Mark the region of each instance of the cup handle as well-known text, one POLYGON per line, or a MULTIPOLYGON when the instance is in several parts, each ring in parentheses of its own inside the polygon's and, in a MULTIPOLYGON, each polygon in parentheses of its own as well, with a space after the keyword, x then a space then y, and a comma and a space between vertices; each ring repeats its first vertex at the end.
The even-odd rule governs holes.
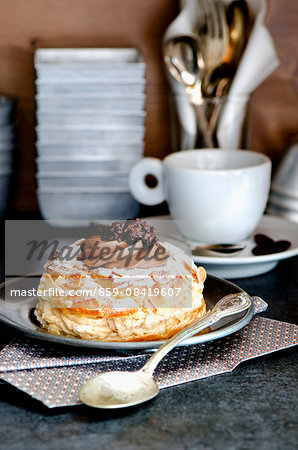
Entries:
POLYGON ((163 172, 162 163, 159 159, 155 158, 144 158, 135 164, 130 172, 129 179, 129 187, 132 194, 136 200, 145 205, 156 205, 163 202, 165 200, 163 180, 163 172), (145 179, 147 175, 153 175, 157 179, 157 183, 156 187, 150 188, 146 183, 145 179))

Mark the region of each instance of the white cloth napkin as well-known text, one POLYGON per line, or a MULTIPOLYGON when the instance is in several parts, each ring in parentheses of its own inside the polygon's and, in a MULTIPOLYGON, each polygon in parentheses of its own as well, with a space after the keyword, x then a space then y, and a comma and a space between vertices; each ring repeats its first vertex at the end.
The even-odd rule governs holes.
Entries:
MULTIPOLYGON (((250 36, 233 81, 229 93, 230 95, 243 97, 243 100, 237 101, 236 104, 228 101, 225 106, 220 118, 217 131, 217 137, 220 148, 237 149, 243 121, 246 110, 246 99, 277 67, 279 63, 272 38, 264 23, 267 6, 265 0, 247 0, 250 9, 254 16, 254 23, 250 36)), ((181 12, 168 28, 164 36, 164 42, 176 36, 191 33, 201 16, 201 12, 199 8, 199 2, 196 0, 181 0, 181 12)), ((196 120, 194 116, 194 112, 185 93, 183 88, 171 78, 169 78, 174 95, 179 97, 177 108, 183 131, 187 136, 187 143, 195 145, 196 131, 196 120)), ((223 0, 227 3, 231 2, 228 0, 223 0)))

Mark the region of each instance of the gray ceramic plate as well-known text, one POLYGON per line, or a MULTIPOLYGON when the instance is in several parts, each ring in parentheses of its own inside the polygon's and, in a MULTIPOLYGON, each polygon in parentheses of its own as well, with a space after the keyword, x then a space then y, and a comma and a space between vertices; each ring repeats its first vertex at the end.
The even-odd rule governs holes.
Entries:
MULTIPOLYGON (((131 342, 119 343, 99 341, 91 341, 52 335, 40 328, 34 318, 33 309, 37 299, 33 299, 29 305, 26 301, 26 307, 22 302, 18 305, 5 301, 4 288, 2 287, 0 294, 0 320, 5 323, 15 328, 19 331, 30 337, 55 343, 76 347, 123 351, 143 351, 157 348, 162 345, 165 341, 137 342, 131 342)), ((234 316, 232 320, 228 319, 223 320, 211 327, 211 332, 204 334, 195 336, 190 338, 181 344, 181 346, 196 344, 205 342, 224 337, 237 331, 246 325, 253 318, 253 305, 248 311, 234 316)), ((239 292, 243 291, 237 286, 227 281, 209 275, 205 283, 204 293, 207 309, 211 309, 222 297, 230 293, 239 292)), ((17 289, 18 281, 14 281, 14 288, 17 289)), ((38 283, 38 278, 35 283, 38 283)))

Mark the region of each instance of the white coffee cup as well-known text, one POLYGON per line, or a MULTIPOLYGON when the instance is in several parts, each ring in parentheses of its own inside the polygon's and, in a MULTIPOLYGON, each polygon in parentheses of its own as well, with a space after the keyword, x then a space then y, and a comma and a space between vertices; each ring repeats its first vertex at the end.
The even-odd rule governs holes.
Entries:
POLYGON ((267 202, 270 188, 271 170, 271 160, 266 156, 256 152, 244 150, 201 149, 177 152, 166 157, 163 162, 155 158, 144 158, 135 165, 130 172, 129 183, 130 189, 134 197, 140 202, 146 205, 153 205, 158 204, 166 200, 173 218, 181 234, 186 238, 197 242, 212 243, 235 243, 245 239, 253 232, 264 212, 267 202), (147 185, 145 179, 147 175, 153 175, 157 180, 157 187, 151 188, 147 185))

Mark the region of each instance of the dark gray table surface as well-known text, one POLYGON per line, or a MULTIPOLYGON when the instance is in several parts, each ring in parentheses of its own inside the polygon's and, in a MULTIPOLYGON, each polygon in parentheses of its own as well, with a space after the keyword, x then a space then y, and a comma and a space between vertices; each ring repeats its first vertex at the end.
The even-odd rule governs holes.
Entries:
MULTIPOLYGON (((217 449, 222 450, 269 449, 294 450, 297 446, 298 413, 297 408, 297 350, 293 348, 246 362, 237 367, 233 372, 212 377, 163 390, 157 398, 150 402, 130 409, 111 412, 96 410, 82 406, 50 410, 37 401, 9 385, 4 383, 0 385, 0 449, 24 449, 112 449, 217 449)), ((281 262, 271 273, 257 277, 237 280, 232 280, 251 294, 260 296, 270 304, 264 316, 297 324, 298 310, 298 257, 281 262)), ((0 341, 1 349, 16 333, 1 323, 0 327, 1 333, 0 341)))

